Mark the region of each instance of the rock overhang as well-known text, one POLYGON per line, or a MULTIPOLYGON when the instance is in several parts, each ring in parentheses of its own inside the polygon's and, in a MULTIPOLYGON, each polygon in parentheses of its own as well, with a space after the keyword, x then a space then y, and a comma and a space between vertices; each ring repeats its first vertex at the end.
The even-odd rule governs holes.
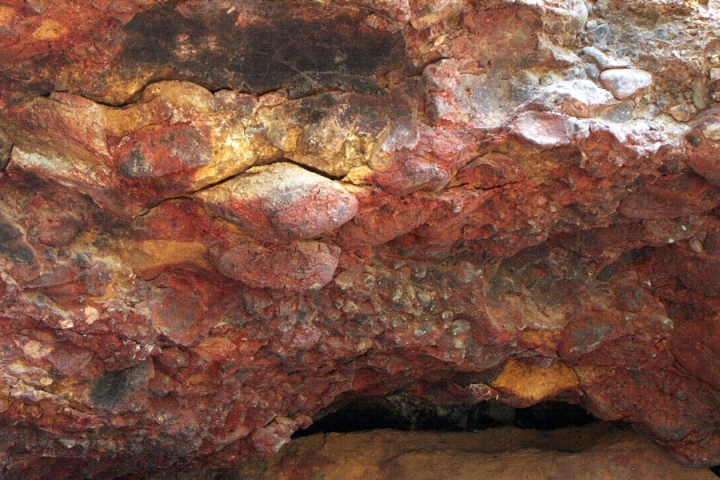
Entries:
POLYGON ((202 458, 218 467, 249 456, 274 452, 319 411, 341 395, 382 394, 427 381, 456 398, 496 398, 521 407, 549 397, 580 402, 599 417, 628 420, 687 464, 720 464, 716 348, 718 237, 718 96, 716 39, 718 5, 560 2, 362 2, 348 3, 200 1, 95 2, 93 9, 73 9, 73 1, 0 6, 2 59, 0 128, 0 280, 3 351, 0 406, 27 458, 62 458, 30 473, 20 457, 10 458, 10 472, 40 476, 51 467, 63 475, 132 473, 135 467, 202 458), (470 384, 452 372, 471 372, 483 378, 470 384))

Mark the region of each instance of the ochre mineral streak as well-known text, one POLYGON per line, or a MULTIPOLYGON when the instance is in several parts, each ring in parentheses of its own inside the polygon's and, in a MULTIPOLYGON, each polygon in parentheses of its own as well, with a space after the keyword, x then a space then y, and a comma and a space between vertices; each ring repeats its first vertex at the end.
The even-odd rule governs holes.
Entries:
POLYGON ((389 0, 310 1, 202 0, 0 0, 0 475, 4 478, 109 478, 172 465, 222 467, 275 452, 337 399, 404 391, 438 403, 477 402, 492 398, 519 407, 550 399, 582 404, 599 418, 626 421, 687 466, 720 465, 720 2, 716 0, 389 0))

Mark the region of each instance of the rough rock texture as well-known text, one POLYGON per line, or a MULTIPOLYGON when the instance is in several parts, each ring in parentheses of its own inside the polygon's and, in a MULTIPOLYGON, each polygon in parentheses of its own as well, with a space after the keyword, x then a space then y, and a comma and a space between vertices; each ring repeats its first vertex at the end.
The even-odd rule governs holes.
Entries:
MULTIPOLYGON (((712 480, 718 478, 711 471, 683 467, 673 462, 667 455, 645 442, 634 431, 600 423, 591 426, 546 432, 505 428, 473 433, 401 432, 386 430, 345 434, 333 433, 302 438, 294 441, 266 460, 249 464, 223 473, 223 478, 251 480, 310 480, 333 479, 356 480, 488 480, 492 479, 515 480, 559 480, 637 480, 660 479, 687 480, 712 480)), ((168 478, 158 475, 151 480, 168 478)))
POLYGON ((251 456, 272 454, 337 398, 405 391, 438 403, 477 402, 492 398, 520 407, 548 398, 582 404, 601 419, 624 419, 687 466, 720 465, 720 41, 719 0, 360 0, 317 2, 214 0, 0 0, 0 465, 6 478, 112 477, 170 464, 224 466, 251 456))

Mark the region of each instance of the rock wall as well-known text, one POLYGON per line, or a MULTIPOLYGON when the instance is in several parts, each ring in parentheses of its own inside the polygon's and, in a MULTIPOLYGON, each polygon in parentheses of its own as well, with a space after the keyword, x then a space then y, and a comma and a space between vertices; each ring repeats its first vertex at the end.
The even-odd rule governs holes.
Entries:
POLYGON ((358 0, 323 2, 212 0, 0 0, 0 464, 5 478, 112 477, 173 464, 227 466, 247 457, 272 454, 337 398, 405 391, 438 403, 477 402, 493 398, 519 407, 550 399, 581 403, 601 419, 624 419, 687 466, 720 465, 720 75, 720 3, 716 0, 358 0))

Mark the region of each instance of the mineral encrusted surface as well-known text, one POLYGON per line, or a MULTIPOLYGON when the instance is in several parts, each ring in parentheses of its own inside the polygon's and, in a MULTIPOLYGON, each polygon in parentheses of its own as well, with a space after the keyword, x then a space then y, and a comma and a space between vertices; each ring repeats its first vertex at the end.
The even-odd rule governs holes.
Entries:
POLYGON ((174 465, 228 466, 246 457, 271 455, 337 399, 404 391, 440 404, 496 399, 520 407, 548 399, 580 403, 600 418, 626 421, 688 466, 720 465, 720 2, 716 0, 330 0, 326 2, 237 0, 0 0, 0 475, 7 478, 104 478, 174 465))

